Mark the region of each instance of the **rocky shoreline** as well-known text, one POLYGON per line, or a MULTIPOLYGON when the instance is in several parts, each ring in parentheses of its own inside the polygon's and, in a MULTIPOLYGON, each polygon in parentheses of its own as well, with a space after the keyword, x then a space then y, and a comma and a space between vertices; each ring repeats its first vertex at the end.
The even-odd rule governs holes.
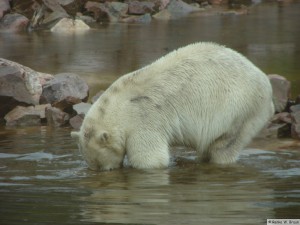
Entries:
MULTIPOLYGON (((45 29, 54 32, 64 32, 85 31, 98 24, 118 22, 125 23, 149 23, 153 20, 164 20, 177 19, 188 15, 192 13, 198 13, 202 15, 223 14, 231 14, 238 15, 247 14, 250 8, 254 3, 252 0, 163 0, 121 0, 117 1, 107 0, 95 0, 91 1, 85 0, 2 0, 0 4, 0 30, 7 32, 30 31, 41 30, 45 29)), ((278 0, 279 5, 290 0, 278 0)))
MULTIPOLYGON (((30 126, 37 126, 44 125, 56 127, 70 126, 77 130, 79 129, 86 113, 92 105, 102 94, 103 90, 99 92, 94 96, 89 96, 89 88, 86 82, 76 74, 68 73, 63 73, 54 75, 38 72, 12 61, 0 58, 0 124, 7 127, 30 126)), ((259 137, 268 138, 292 138, 300 140, 300 94, 295 100, 291 99, 290 87, 291 83, 281 75, 268 75, 273 88, 274 101, 277 111, 265 129, 260 133, 259 137)))

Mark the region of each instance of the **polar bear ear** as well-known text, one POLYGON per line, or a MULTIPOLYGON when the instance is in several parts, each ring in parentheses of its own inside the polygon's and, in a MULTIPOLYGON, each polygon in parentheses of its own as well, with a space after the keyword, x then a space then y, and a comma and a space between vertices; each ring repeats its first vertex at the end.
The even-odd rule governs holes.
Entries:
POLYGON ((72 133, 71 131, 71 136, 74 140, 79 141, 79 139, 80 133, 75 131, 73 131, 72 133))
POLYGON ((102 143, 107 143, 109 141, 110 137, 110 136, 107 131, 102 131, 98 136, 98 140, 102 143))

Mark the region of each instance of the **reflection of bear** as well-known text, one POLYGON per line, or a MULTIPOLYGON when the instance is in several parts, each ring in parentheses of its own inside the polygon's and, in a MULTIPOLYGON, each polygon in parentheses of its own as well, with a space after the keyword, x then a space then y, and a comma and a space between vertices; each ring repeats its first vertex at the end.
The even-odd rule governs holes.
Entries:
POLYGON ((201 160, 217 163, 230 163, 235 161, 239 152, 255 135, 264 125, 274 112, 274 107, 272 101, 272 89, 269 81, 265 74, 239 53, 219 45, 210 43, 196 43, 172 52, 146 67, 123 76, 113 83, 91 108, 87 115, 79 132, 73 132, 72 136, 77 139, 83 155, 91 169, 107 170, 120 167, 125 154, 127 154, 129 162, 134 168, 159 168, 169 166, 169 153, 168 149, 170 145, 183 145, 195 148, 198 152, 201 160))

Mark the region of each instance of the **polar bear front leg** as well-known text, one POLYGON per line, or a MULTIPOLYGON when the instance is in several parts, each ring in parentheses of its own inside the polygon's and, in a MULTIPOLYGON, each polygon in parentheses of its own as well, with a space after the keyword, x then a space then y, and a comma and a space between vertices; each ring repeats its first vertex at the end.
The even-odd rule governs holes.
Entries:
POLYGON ((169 156, 168 143, 166 139, 162 135, 157 132, 147 131, 137 131, 131 135, 127 140, 126 146, 127 156, 130 163, 132 167, 140 169, 149 169, 164 168, 169 165, 169 156))

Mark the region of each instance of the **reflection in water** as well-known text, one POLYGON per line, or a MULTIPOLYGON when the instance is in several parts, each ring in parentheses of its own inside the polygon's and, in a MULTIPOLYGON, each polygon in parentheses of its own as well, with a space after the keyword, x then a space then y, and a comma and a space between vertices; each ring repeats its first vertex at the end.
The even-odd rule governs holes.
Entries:
MULTIPOLYGON (((46 127, 34 127, 6 130, 2 129, 0 133, 0 224, 99 224, 109 223, 122 224, 260 224, 265 224, 266 218, 297 218, 300 210, 300 155, 299 148, 294 150, 281 150, 273 151, 271 147, 267 150, 260 150, 253 148, 245 149, 237 164, 226 166, 219 166, 207 164, 199 164, 195 161, 196 155, 194 151, 180 148, 172 149, 172 166, 164 170, 138 170, 126 168, 109 172, 96 172, 88 170, 81 158, 75 144, 69 135, 70 130, 66 128, 54 129, 46 127)), ((289 142, 282 142, 287 147, 289 142)))
POLYGON ((153 21, 149 24, 125 24, 121 23, 102 25, 81 35, 60 35, 45 31, 17 35, 15 34, 0 33, 0 57, 16 61, 39 71, 51 73, 72 72, 78 73, 86 79, 92 88, 92 94, 107 87, 111 82, 121 75, 137 69, 164 55, 175 48, 199 41, 211 41, 224 44, 241 52, 267 73, 278 73, 293 81, 292 86, 294 94, 298 94, 300 82, 300 63, 300 28, 299 24, 300 16, 300 1, 287 5, 275 4, 259 4, 253 7, 248 15, 220 15, 206 16, 195 14, 187 18, 173 21, 153 21))

